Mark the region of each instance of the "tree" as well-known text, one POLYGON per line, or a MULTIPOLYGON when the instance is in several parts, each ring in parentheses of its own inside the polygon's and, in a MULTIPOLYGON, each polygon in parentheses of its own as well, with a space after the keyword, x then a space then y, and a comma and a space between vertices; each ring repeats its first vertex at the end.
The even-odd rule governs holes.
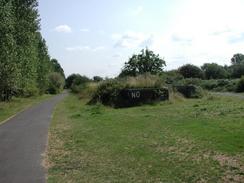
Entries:
POLYGON ((65 81, 65 87, 69 89, 70 89, 72 85, 74 80, 79 77, 81 77, 81 75, 79 74, 72 74, 68 76, 65 81))
POLYGON ((234 65, 235 64, 240 64, 244 62, 244 55, 240 53, 237 53, 236 55, 235 53, 231 59, 231 63, 234 65))
POLYGON ((140 54, 136 55, 135 54, 130 58, 128 62, 126 62, 124 67, 121 72, 120 77, 129 76, 135 76, 139 74, 149 73, 154 74, 158 74, 162 72, 164 67, 166 64, 164 60, 159 57, 160 56, 153 53, 155 52, 148 50, 150 49, 143 49, 140 54))
POLYGON ((183 66, 178 69, 179 73, 185 78, 203 78, 203 74, 202 70, 198 67, 194 65, 190 64, 187 64, 183 66))
POLYGON ((242 78, 240 77, 244 76, 244 63, 239 63, 241 64, 235 64, 231 66, 230 67, 231 73, 231 77, 234 78, 242 78))
POLYGON ((72 74, 66 78, 65 84, 66 88, 70 89, 72 86, 77 85, 81 85, 86 83, 90 81, 90 80, 89 78, 85 76, 81 76, 80 74, 72 74))
POLYGON ((96 83, 97 82, 103 81, 103 78, 99 76, 94 76, 93 79, 96 83))
POLYGON ((208 79, 221 79, 228 78, 228 73, 223 66, 221 66, 215 63, 207 63, 205 64, 201 67, 204 73, 205 78, 208 79))
POLYGON ((73 81, 72 86, 76 85, 76 86, 85 84, 86 83, 90 81, 90 79, 89 78, 85 76, 77 75, 77 76, 73 81))
POLYGON ((37 73, 37 81, 38 87, 40 91, 40 93, 44 93, 47 91, 48 87, 49 81, 48 77, 51 71, 52 71, 50 59, 48 52, 48 49, 46 45, 46 42, 42 37, 40 33, 38 33, 37 36, 38 42, 37 46, 38 50, 38 56, 37 73))
POLYGON ((14 22, 13 5, 11 1, 5 0, 1 0, 0 3, 0 100, 10 100, 11 98, 17 90, 17 87, 19 79, 19 73, 18 66, 16 62, 16 43, 14 39, 14 22))
POLYGON ((19 87, 21 91, 22 95, 28 96, 32 95, 38 91, 37 80, 37 66, 38 58, 37 43, 36 34, 39 30, 39 17, 37 7, 38 5, 37 0, 12 0, 14 7, 14 15, 15 21, 14 28, 15 26, 14 38, 16 42, 17 46, 16 51, 18 60, 16 60, 18 63, 18 67, 20 70, 20 80, 19 87))
POLYGON ((50 73, 49 78, 49 86, 48 90, 50 94, 55 94, 60 93, 63 89, 65 81, 64 80, 63 76, 59 73, 53 72, 54 73, 50 73))
POLYGON ((52 65, 53 71, 59 73, 65 78, 64 70, 62 68, 57 59, 51 59, 51 63, 52 65))

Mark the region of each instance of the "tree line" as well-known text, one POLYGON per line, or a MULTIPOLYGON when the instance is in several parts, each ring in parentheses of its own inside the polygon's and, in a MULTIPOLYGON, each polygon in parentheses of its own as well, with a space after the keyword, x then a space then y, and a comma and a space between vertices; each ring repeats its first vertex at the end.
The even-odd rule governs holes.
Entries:
POLYGON ((46 92, 55 93, 61 89, 64 82, 64 71, 56 59, 51 59, 49 55, 46 43, 40 32, 40 19, 38 11, 38 4, 37 0, 1 0, 0 3, 0 100, 4 101, 9 100, 14 96, 29 96, 46 93, 46 92))
MULTIPOLYGON (((138 54, 133 54, 125 64, 120 73, 116 78, 118 79, 128 77, 135 77, 147 74, 156 75, 166 80, 166 83, 174 83, 179 81, 182 82, 186 79, 190 78, 197 79, 204 81, 203 85, 209 85, 218 86, 218 82, 211 83, 210 80, 219 81, 222 87, 224 81, 221 81, 221 79, 226 79, 229 81, 235 81, 243 76, 244 76, 244 55, 239 53, 234 55, 230 60, 231 61, 229 66, 223 66, 216 63, 206 63, 199 67, 195 65, 191 64, 187 64, 182 66, 175 70, 165 71, 166 61, 152 51, 148 49, 144 49, 138 54)), ((72 92, 77 93, 84 89, 86 83, 93 82, 99 82, 108 79, 104 79, 96 75, 92 80, 85 76, 81 76, 80 74, 72 74, 66 78, 66 88, 70 88, 72 92)), ((230 91, 244 91, 244 77, 237 83, 233 82, 233 83, 225 81, 225 85, 230 85, 230 91)), ((212 86, 207 86, 206 88, 212 88, 212 86)))
MULTIPOLYGON (((223 66, 216 63, 206 63, 202 65, 204 66, 199 67, 192 64, 187 64, 182 66, 175 70, 167 71, 170 72, 174 72, 180 74, 185 78, 193 78, 208 79, 206 80, 213 79, 232 79, 241 78, 244 74, 244 55, 239 53, 234 55, 231 59, 231 66, 226 66, 228 65, 223 66)), ((166 64, 165 60, 160 58, 160 56, 147 49, 141 51, 139 54, 135 54, 130 58, 128 62, 126 62, 119 76, 120 77, 134 76, 147 73, 156 74, 158 75, 168 73, 163 71, 166 64)))

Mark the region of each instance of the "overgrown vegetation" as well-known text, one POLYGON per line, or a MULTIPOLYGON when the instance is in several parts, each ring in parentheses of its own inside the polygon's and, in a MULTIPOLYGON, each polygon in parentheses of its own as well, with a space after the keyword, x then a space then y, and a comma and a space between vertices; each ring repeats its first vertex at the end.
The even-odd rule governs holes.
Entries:
POLYGON ((37 0, 1 0, 0 3, 0 100, 4 101, 9 100, 14 96, 31 96, 45 93, 49 88, 49 75, 53 72, 59 72, 64 78, 64 72, 57 60, 53 59, 51 61, 45 41, 41 36, 39 24, 40 20, 37 8, 38 4, 37 0))

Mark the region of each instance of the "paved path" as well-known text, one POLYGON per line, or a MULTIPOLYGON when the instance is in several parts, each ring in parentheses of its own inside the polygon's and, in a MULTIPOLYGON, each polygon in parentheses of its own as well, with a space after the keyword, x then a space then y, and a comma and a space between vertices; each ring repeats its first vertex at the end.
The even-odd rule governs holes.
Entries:
POLYGON ((233 97, 237 97, 241 99, 244 99, 244 95, 240 93, 236 93, 224 92, 213 92, 213 94, 221 95, 222 96, 233 97))
POLYGON ((46 172, 42 164, 43 156, 47 143, 48 128, 50 123, 53 110, 56 104, 64 98, 66 94, 61 94, 30 108, 11 119, 7 122, 0 126, 0 183, 41 183, 45 182, 45 176, 46 172))

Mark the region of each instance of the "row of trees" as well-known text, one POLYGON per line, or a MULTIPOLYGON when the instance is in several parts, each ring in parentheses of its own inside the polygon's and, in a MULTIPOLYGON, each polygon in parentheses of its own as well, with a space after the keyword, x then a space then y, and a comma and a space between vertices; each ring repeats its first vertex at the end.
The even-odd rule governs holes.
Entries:
MULTIPOLYGON (((187 64, 174 71, 180 74, 185 78, 189 78, 212 79, 241 78, 242 75, 244 75, 244 54, 235 54, 231 60, 231 66, 222 66, 215 63, 205 63, 201 68, 191 64, 187 64)), ((122 70, 119 76, 120 77, 130 76, 134 76, 146 73, 157 74, 162 74, 163 70, 166 65, 165 61, 148 49, 144 49, 138 54, 134 54, 125 65, 122 70)))
POLYGON ((59 80, 64 80, 64 72, 57 60, 50 58, 46 44, 40 32, 40 21, 38 11, 38 4, 37 0, 1 0, 0 3, 0 100, 10 100, 12 96, 17 95, 28 96, 44 93, 53 86, 52 81, 50 84, 50 77, 54 79, 54 75, 58 75, 59 80), (54 72, 57 74, 50 74, 54 72))
POLYGON ((208 79, 206 80, 213 79, 230 79, 241 78, 244 74, 244 55, 240 54, 236 54, 232 57, 231 61, 231 65, 229 66, 222 66, 215 63, 206 63, 202 66, 200 67, 190 64, 185 65, 179 68, 178 71, 184 78, 193 78, 208 79))

